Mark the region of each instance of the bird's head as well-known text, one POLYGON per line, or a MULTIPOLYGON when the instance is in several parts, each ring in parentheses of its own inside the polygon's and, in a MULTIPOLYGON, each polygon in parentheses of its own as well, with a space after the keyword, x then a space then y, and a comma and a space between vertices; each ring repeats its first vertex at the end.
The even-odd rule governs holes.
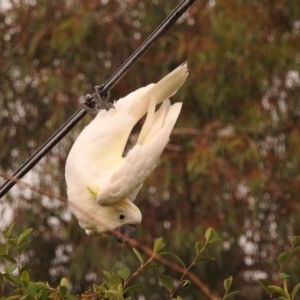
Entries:
POLYGON ((101 206, 101 215, 97 214, 97 218, 99 218, 99 224, 101 221, 101 224, 95 226, 90 230, 86 228, 86 234, 91 235, 108 232, 112 234, 118 242, 126 243, 126 241, 122 239, 122 237, 116 233, 116 231, 121 233, 129 238, 133 238, 136 226, 140 224, 142 220, 142 215, 138 207, 129 200, 126 199, 121 201, 116 204, 108 206, 101 206))
MULTIPOLYGON (((136 226, 140 224, 142 219, 142 215, 140 211, 136 205, 135 205, 130 201, 126 199, 121 201, 115 205, 115 209, 117 213, 117 220, 118 218, 117 227, 114 229, 121 233, 129 238, 133 238, 135 232, 136 226)), ((118 242, 123 242, 121 243, 127 242, 122 239, 122 237, 114 233, 112 233, 112 234, 118 242)))

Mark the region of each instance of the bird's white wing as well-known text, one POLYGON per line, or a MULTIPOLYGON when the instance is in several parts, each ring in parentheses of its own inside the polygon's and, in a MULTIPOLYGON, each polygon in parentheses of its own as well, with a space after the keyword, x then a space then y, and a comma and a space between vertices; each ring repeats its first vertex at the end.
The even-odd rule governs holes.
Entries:
MULTIPOLYGON (((157 165, 157 161, 169 140, 169 137, 180 112, 182 104, 181 103, 177 103, 171 106, 163 119, 160 111, 169 107, 169 100, 167 100, 159 111, 153 116, 154 113, 150 111, 148 112, 150 120, 154 120, 153 127, 148 129, 144 134, 144 138, 137 143, 129 152, 122 165, 112 176, 108 182, 103 186, 97 196, 97 202, 101 205, 111 205, 120 201, 120 199, 127 199, 134 200, 142 184, 157 165), (152 132, 152 128, 156 128, 156 132, 152 132), (159 122, 160 126, 156 126, 157 122, 159 122)), ((145 125, 148 123, 146 118, 145 125)))
POLYGON ((121 168, 113 174, 111 178, 103 187, 97 197, 97 202, 101 205, 111 205, 120 201, 120 199, 125 199, 129 197, 133 194, 137 194, 139 188, 145 179, 146 179, 156 166, 157 161, 163 149, 168 141, 168 138, 162 138, 164 132, 160 132, 153 141, 144 147, 140 145, 134 146, 128 154, 125 162, 121 168), (156 140, 160 142, 160 147, 154 144, 156 140))
MULTIPOLYGON (((152 107, 151 110, 155 110, 155 105, 160 103, 175 93, 185 80, 187 76, 187 64, 183 64, 165 77, 155 84, 150 84, 135 91, 122 98, 114 104, 115 108, 108 111, 101 111, 95 118, 82 132, 77 139, 71 150, 67 161, 68 178, 76 177, 77 182, 85 185, 86 177, 92 187, 102 187, 108 176, 124 163, 122 156, 123 152, 131 131, 134 126, 146 112, 150 110, 150 103, 152 107), (96 182, 96 178, 101 179, 102 183, 96 182), (76 173, 74 169, 79 170, 76 173)), ((151 128, 153 135, 157 130, 153 125, 160 127, 160 122, 153 123, 149 118, 150 114, 148 114, 146 127, 145 125, 139 138, 139 143, 145 139, 151 128)), ((164 119, 165 115, 160 109, 161 116, 155 115, 156 118, 164 119)))

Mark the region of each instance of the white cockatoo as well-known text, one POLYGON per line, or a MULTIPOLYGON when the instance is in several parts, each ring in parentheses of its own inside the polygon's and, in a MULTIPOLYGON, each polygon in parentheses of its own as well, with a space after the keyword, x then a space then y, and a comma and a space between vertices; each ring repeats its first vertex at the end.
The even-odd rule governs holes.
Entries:
POLYGON ((169 97, 176 93, 188 76, 187 62, 174 70, 156 84, 150 84, 135 91, 115 102, 113 107, 108 110, 101 110, 90 124, 84 128, 71 149, 66 162, 66 170, 65 175, 67 186, 68 201, 71 209, 77 218, 80 226, 84 229, 88 235, 105 233, 116 230, 131 238, 137 225, 141 223, 142 216, 138 207, 133 203, 144 181, 154 169, 161 154, 169 140, 170 134, 180 113, 182 103, 170 104, 169 97), (134 126, 147 112, 147 115, 135 146, 123 157, 124 149, 134 126), (156 106, 162 103, 159 109, 155 112, 156 106))

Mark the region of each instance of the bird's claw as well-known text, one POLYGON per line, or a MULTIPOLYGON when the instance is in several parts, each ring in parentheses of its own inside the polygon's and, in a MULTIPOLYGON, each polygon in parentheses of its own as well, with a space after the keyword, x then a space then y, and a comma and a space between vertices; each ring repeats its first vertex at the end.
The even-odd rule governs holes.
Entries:
POLYGON ((108 102, 109 96, 110 96, 110 92, 108 91, 105 95, 101 95, 101 89, 103 85, 99 86, 95 86, 95 94, 91 95, 87 94, 84 100, 85 101, 80 101, 81 106, 89 113, 93 114, 97 114, 101 109, 109 110, 110 108, 114 108, 113 104, 108 102))
POLYGON ((80 104, 88 113, 93 114, 97 114, 98 112, 95 106, 96 106, 94 100, 93 102, 94 95, 87 94, 84 100, 80 100, 80 104))

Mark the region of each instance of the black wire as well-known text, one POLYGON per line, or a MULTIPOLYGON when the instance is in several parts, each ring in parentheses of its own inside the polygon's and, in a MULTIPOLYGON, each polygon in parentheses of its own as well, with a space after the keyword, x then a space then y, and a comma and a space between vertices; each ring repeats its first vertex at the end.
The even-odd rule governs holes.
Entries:
MULTIPOLYGON (((195 0, 183 0, 173 11, 157 28, 148 38, 121 66, 100 88, 100 94, 103 95, 107 94, 110 89, 122 78, 137 59, 141 56, 171 27, 188 8, 192 5, 195 0)), ((55 133, 24 163, 19 168, 10 179, 9 179, 0 187, 0 198, 4 196, 15 184, 20 179, 36 165, 59 141, 83 118, 87 112, 82 107, 55 133)), ((91 95, 94 99, 95 94, 91 95)))

